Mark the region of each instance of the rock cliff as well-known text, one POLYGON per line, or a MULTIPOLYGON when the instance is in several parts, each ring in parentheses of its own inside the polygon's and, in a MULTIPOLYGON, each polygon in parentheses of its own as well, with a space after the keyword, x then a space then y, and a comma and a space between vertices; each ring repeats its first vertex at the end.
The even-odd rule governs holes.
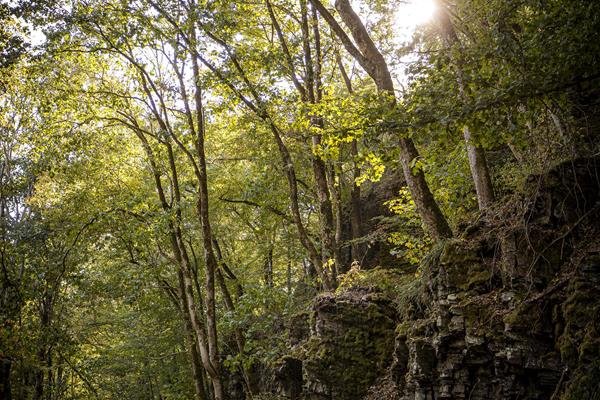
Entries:
POLYGON ((600 399, 600 159, 584 159, 562 165, 545 175, 529 177, 529 190, 506 203, 503 209, 491 210, 475 224, 465 228, 460 238, 438 245, 422 266, 420 278, 407 279, 392 269, 387 272, 394 284, 383 290, 373 287, 355 286, 317 297, 311 311, 295 319, 292 327, 290 355, 279 363, 277 377, 280 395, 293 399, 396 399, 401 400, 476 399, 600 399))

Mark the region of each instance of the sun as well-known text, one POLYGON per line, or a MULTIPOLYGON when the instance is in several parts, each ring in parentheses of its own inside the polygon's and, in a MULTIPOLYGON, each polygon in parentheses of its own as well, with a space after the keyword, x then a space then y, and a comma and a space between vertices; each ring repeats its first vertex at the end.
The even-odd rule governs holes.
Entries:
POLYGON ((433 15, 435 13, 436 7, 434 0, 408 0, 396 10, 396 19, 397 29, 400 31, 406 31, 413 32, 416 27, 428 21, 433 15))

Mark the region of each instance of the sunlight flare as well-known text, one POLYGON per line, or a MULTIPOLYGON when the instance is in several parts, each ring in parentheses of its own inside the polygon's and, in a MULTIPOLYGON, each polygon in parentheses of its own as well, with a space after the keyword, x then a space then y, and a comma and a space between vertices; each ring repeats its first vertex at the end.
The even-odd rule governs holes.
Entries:
POLYGON ((416 27, 428 21, 432 17, 435 12, 436 8, 435 2, 432 0, 409 0, 396 11, 396 19, 397 29, 413 31, 416 27))

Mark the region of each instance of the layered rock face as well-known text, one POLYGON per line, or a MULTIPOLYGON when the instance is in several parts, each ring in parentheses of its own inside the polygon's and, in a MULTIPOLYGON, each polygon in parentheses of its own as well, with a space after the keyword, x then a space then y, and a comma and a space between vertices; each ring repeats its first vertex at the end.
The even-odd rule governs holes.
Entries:
POLYGON ((477 225, 467 230, 464 238, 446 244, 429 272, 430 309, 423 318, 404 322, 398 332, 393 373, 399 399, 600 399, 600 381, 596 380, 600 370, 600 204, 600 165, 597 159, 586 159, 560 166, 547 175, 531 177, 532 195, 512 204, 514 208, 486 217, 477 225))
POLYGON ((310 336, 296 345, 294 356, 284 359, 278 371, 284 394, 293 399, 331 399, 350 400, 362 397, 379 376, 384 374, 391 361, 395 341, 394 334, 397 318, 397 314, 392 302, 379 291, 372 288, 352 288, 336 296, 329 294, 317 298, 309 320, 296 320, 294 332, 302 331, 297 325, 310 324, 310 336))
MULTIPOLYGON (((411 400, 458 399, 553 399, 557 400, 600 399, 600 162, 596 159, 586 159, 560 166, 548 175, 531 177, 532 194, 513 203, 509 209, 491 213, 466 230, 462 237, 442 245, 424 267, 413 298, 402 302, 388 298, 373 288, 355 288, 336 295, 329 294, 318 297, 309 316, 300 322, 302 334, 294 339, 292 355, 286 362, 294 366, 295 382, 292 386, 283 367, 279 379, 289 387, 279 392, 291 399, 384 399, 411 400)), ((398 286, 399 295, 407 288, 398 286)))
POLYGON ((576 272, 566 285, 558 282, 563 287, 526 297, 522 291, 503 289, 477 293, 486 280, 493 281, 493 275, 478 274, 477 282, 455 279, 451 277, 464 277, 464 271, 478 265, 477 260, 464 259, 464 264, 457 263, 448 253, 456 255, 456 248, 446 249, 440 260, 440 271, 434 308, 425 319, 405 323, 406 328, 398 333, 395 357, 394 375, 399 399, 559 399, 561 394, 567 396, 569 385, 588 373, 594 361, 600 359, 598 335, 600 304, 600 256, 591 256, 582 261, 576 272))

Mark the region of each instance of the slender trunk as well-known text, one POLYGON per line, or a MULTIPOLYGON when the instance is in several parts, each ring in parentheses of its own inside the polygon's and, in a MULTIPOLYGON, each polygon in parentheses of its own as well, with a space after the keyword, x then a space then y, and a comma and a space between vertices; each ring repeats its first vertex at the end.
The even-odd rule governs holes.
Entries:
POLYGON ((415 171, 412 167, 412 161, 419 159, 419 154, 415 146, 413 141, 407 138, 400 138, 401 163, 413 201, 414 201, 416 208, 432 236, 437 239, 452 237, 452 232, 446 220, 443 216, 426 182, 424 174, 422 170, 415 171))
MULTIPOLYGON (((178 266, 182 270, 183 284, 183 294, 185 297, 188 316, 193 329, 204 368, 209 375, 215 392, 215 396, 218 400, 222 399, 222 387, 220 376, 211 359, 208 348, 206 334, 204 330, 203 323, 198 314, 196 303, 193 292, 193 281, 191 275, 191 267, 183 241, 180 228, 171 222, 169 225, 169 235, 172 251, 178 266), (221 397, 217 397, 219 393, 221 397)), ((162 185, 161 178, 153 152, 146 138, 142 132, 138 130, 133 130, 140 140, 145 151, 154 177, 156 190, 163 209, 166 213, 170 211, 170 207, 166 199, 165 193, 162 185)), ((172 151, 168 151, 169 159, 174 185, 174 190, 177 202, 179 199, 179 192, 177 180, 177 174, 172 151)), ((163 143, 167 145, 167 149, 172 149, 168 143, 163 143)))
MULTIPOLYGON (((206 276, 206 298, 205 302, 206 308, 207 332, 210 362, 215 370, 219 371, 215 294, 215 274, 218 266, 217 261, 212 245, 213 240, 209 216, 209 204, 205 150, 205 131, 199 68, 196 53, 195 55, 196 37, 195 28, 191 28, 190 33, 191 43, 193 44, 192 67, 195 92, 194 96, 196 111, 196 135, 195 146, 199 169, 198 196, 197 204, 202 233, 202 240, 205 258, 206 276)), ((215 391, 215 400, 223 399, 224 395, 220 379, 214 379, 213 384, 215 391)))
POLYGON ((300 240, 304 248, 308 251, 310 259, 325 289, 332 289, 333 285, 330 280, 329 276, 324 269, 322 260, 314 245, 308 235, 301 218, 298 199, 298 194, 297 181, 294 166, 289 151, 282 140, 278 130, 275 125, 271 123, 270 128, 273 133, 281 155, 283 164, 286 170, 286 175, 288 182, 290 194, 290 202, 292 210, 292 216, 298 230, 300 240))
POLYGON ((188 346, 190 354, 190 360, 195 391, 195 396, 196 400, 209 400, 205 390, 204 374, 203 372, 202 363, 195 338, 192 324, 187 311, 189 308, 185 294, 183 271, 180 267, 178 270, 179 296, 179 304, 186 332, 186 342, 188 346))
POLYGON ((469 164, 477 196, 478 204, 480 210, 484 210, 494 202, 494 195, 493 186, 484 149, 475 145, 472 139, 470 128, 466 125, 463 129, 463 133, 466 144, 469 164))
MULTIPOLYGON (((320 135, 311 135, 312 148, 311 155, 313 172, 318 200, 321 232, 321 256, 323 265, 328 265, 330 259, 334 262, 331 274, 332 285, 335 285, 337 264, 340 260, 335 258, 335 250, 336 246, 334 230, 334 219, 331 195, 327 180, 327 167, 324 161, 318 153, 321 140, 320 135)), ((308 102, 312 104, 318 104, 322 98, 320 36, 316 16, 313 12, 313 35, 315 42, 315 59, 313 60, 311 45, 307 5, 306 0, 300 0, 301 16, 301 26, 305 69, 306 73, 305 78, 308 96, 308 102)), ((311 127, 323 128, 323 120, 317 115, 309 115, 311 127)))
POLYGON ((292 292, 292 263, 291 258, 289 254, 289 246, 288 248, 288 256, 286 274, 286 284, 287 292, 288 296, 290 296, 292 292))
MULTIPOLYGON (((331 195, 330 194, 327 175, 327 168, 324 161, 317 155, 313 152, 312 159, 313 172, 316 184, 319 206, 322 248, 321 253, 322 262, 325 266, 331 260, 336 264, 335 252, 336 244, 335 237, 334 218, 331 195)), ((316 149, 320 144, 320 138, 313 136, 313 145, 316 149)), ((335 267, 331 272, 331 278, 334 283, 336 279, 335 267)))
POLYGON ((333 256, 334 262, 334 272, 333 276, 336 278, 341 271, 341 261, 340 248, 342 241, 342 207, 341 190, 342 192, 341 183, 341 179, 335 179, 340 177, 336 172, 335 167, 330 167, 327 171, 327 182, 332 199, 332 206, 334 213, 334 219, 335 223, 333 256))
POLYGON ((184 294, 186 298, 190 320, 198 342, 198 347, 204 368, 209 375, 215 395, 215 399, 223 399, 223 391, 220 374, 218 370, 213 363, 208 348, 208 344, 207 335, 204 330, 202 322, 198 314, 193 294, 192 278, 188 267, 184 267, 183 273, 184 287, 184 294))
POLYGON ((273 286, 273 246, 271 245, 267 253, 265 260, 263 269, 264 275, 264 281, 266 286, 270 288, 274 287, 273 286))
MULTIPOLYGON (((359 241, 363 234, 361 207, 361 192, 360 187, 357 183, 361 173, 358 161, 358 142, 355 137, 351 143, 352 169, 352 181, 350 197, 350 212, 352 255, 353 260, 362 263, 364 254, 363 246, 359 241)), ((340 56, 336 53, 336 60, 343 80, 347 90, 352 95, 353 89, 351 81, 346 71, 340 56)))
POLYGON ((62 365, 59 365, 57 369, 56 380, 56 389, 57 391, 56 398, 59 399, 63 398, 63 393, 65 390, 64 374, 64 370, 62 365))
MULTIPOLYGON (((467 125, 463 129, 463 135, 466 145, 470 169, 477 196, 478 204, 480 210, 486 209, 494 200, 494 195, 493 186, 484 149, 476 145, 473 139, 471 130, 467 125)), ((438 12, 445 42, 450 46, 461 44, 444 5, 440 3, 438 6, 438 12)), ((462 69, 460 65, 462 60, 458 60, 458 65, 456 66, 457 82, 460 96, 465 97, 466 91, 462 69)))
MULTIPOLYGON (((235 306, 233 300, 225 282, 223 275, 220 270, 217 270, 216 275, 217 282, 221 290, 227 311, 232 313, 235 312, 235 306)), ((254 395, 258 393, 258 389, 255 384, 255 379, 250 369, 245 367, 244 365, 240 365, 240 370, 246 387, 248 398, 253 398, 254 395)), ((239 356, 243 357, 244 355, 245 339, 243 333, 239 328, 235 328, 234 331, 235 340, 239 356)))

